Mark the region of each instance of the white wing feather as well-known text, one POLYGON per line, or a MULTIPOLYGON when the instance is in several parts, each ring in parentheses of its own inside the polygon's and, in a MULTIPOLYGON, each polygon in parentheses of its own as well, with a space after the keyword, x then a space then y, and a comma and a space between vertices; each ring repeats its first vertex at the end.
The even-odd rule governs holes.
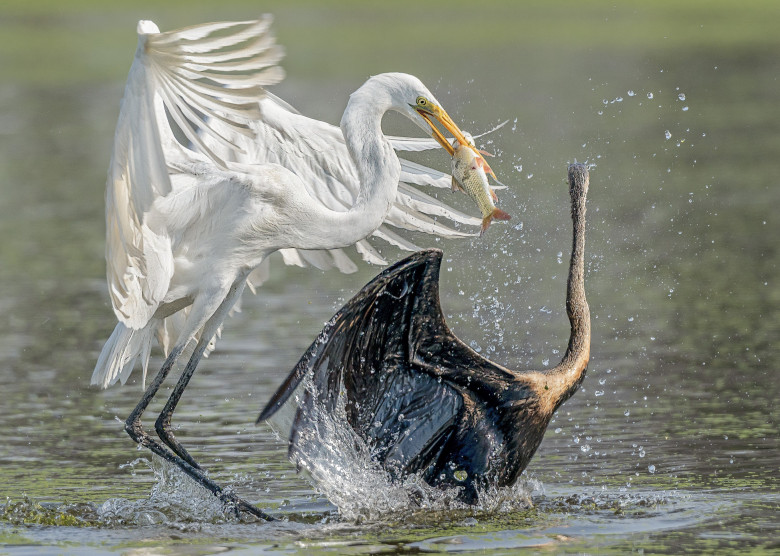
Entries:
POLYGON ((144 218, 155 200, 170 193, 169 160, 180 155, 180 147, 173 139, 168 117, 196 149, 207 155, 217 166, 224 166, 223 160, 206 145, 205 136, 229 150, 241 148, 228 137, 247 137, 253 134, 246 122, 259 116, 258 100, 263 94, 263 86, 280 81, 283 76, 276 64, 283 54, 268 31, 272 18, 266 17, 256 21, 208 24, 161 34, 151 21, 140 21, 138 27, 139 39, 134 61, 130 70, 116 130, 106 192, 107 245, 106 254, 109 289, 117 319, 131 329, 141 329, 147 324, 167 291, 173 270, 170 239, 165 228, 150 228, 144 218), (220 134, 208 124, 217 120, 230 135, 220 134))
MULTIPOLYGON (((310 194, 332 210, 348 210, 355 202, 360 185, 340 128, 302 116, 287 103, 264 90, 284 77, 277 64, 283 55, 270 32, 270 16, 254 21, 209 24, 163 33, 149 20, 138 23, 138 47, 129 74, 118 120, 106 189, 107 273, 110 295, 119 324, 102 352, 91 381, 104 387, 126 378, 139 356, 146 371, 151 337, 156 334, 166 354, 179 333, 188 308, 161 319, 154 314, 168 291, 174 267, 171 245, 175 224, 158 218, 147 218, 150 209, 173 191, 170 175, 180 163, 208 162, 225 169, 234 162, 254 164, 279 163, 297 174, 307 186, 310 194)), ((402 159, 398 194, 385 223, 373 235, 402 249, 415 250, 416 245, 392 231, 390 226, 448 237, 460 237, 474 235, 444 225, 435 218, 476 226, 482 223, 417 190, 414 185, 449 187, 450 175, 402 159)), ((356 266, 343 250, 317 251, 285 249, 280 252, 285 263, 354 273, 356 266)), ((426 150, 439 146, 430 139, 390 138, 396 150, 426 150)), ((361 258, 375 265, 388 263, 366 239, 354 245, 361 258)), ((248 277, 250 289, 268 278, 268 267, 265 263, 248 277)))
MULTIPOLYGON (((354 203, 361 185, 339 127, 303 116, 288 104, 269 94, 260 103, 262 117, 249 125, 255 133, 255 139, 233 136, 232 141, 240 145, 241 149, 225 150, 207 138, 208 145, 225 159, 248 164, 278 163, 296 173, 306 186, 309 194, 331 210, 347 211, 354 203)), ((397 235, 387 232, 387 225, 414 231, 420 231, 445 237, 466 237, 474 234, 454 229, 430 218, 430 216, 445 218, 457 223, 476 226, 482 224, 480 219, 463 214, 440 201, 415 189, 411 184, 447 188, 451 188, 451 179, 449 175, 410 161, 401 159, 401 178, 395 202, 385 222, 374 235, 382 239, 393 238, 389 242, 403 249, 418 249, 412 242, 396 240, 397 235)), ((345 266, 344 261, 349 260, 343 250, 330 250, 323 256, 296 254, 294 249, 286 249, 282 252, 284 263, 300 266, 311 265, 321 269, 336 268, 348 272, 356 268, 353 264, 345 266)), ((366 240, 355 246, 364 260, 376 264, 387 263, 366 240)), ((431 148, 440 146, 434 140, 401 138, 391 138, 392 146, 418 144, 431 148)), ((229 134, 228 130, 222 130, 221 122, 210 122, 222 132, 229 134)))

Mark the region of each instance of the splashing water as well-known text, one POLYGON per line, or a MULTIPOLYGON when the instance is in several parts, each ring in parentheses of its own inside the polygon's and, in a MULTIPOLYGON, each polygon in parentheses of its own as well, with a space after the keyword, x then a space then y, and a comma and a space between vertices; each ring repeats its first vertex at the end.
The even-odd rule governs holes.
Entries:
POLYGON ((156 481, 148 498, 133 501, 122 498, 112 498, 97 507, 97 520, 106 525, 150 525, 177 522, 224 523, 235 519, 220 500, 169 463, 153 455, 153 459, 139 458, 120 467, 133 469, 139 465, 145 465, 154 473, 156 481))
MULTIPOLYGON (((342 518, 351 521, 387 520, 388 514, 399 517, 423 511, 469 510, 479 512, 508 512, 526 509, 532 506, 531 493, 540 487, 532 480, 521 480, 511 487, 490 487, 479 490, 479 505, 469 506, 458 500, 460 486, 446 489, 429 486, 422 477, 423 472, 395 479, 374 457, 371 448, 348 424, 345 392, 341 391, 333 412, 318 404, 307 406, 306 410, 311 412, 308 428, 298 432, 294 462, 299 469, 306 472, 315 490, 336 506, 342 518)), ((289 415, 301 398, 294 394, 282 409, 280 418, 272 418, 272 426, 283 438, 290 437, 286 432, 289 415)), ((307 377, 298 390, 305 389, 314 399, 318 399, 311 378, 307 377)))
POLYGON ((237 518, 225 508, 221 501, 170 464, 155 456, 151 460, 140 458, 119 467, 129 468, 134 475, 136 466, 147 466, 155 475, 156 481, 148 498, 139 500, 130 500, 123 498, 111 498, 100 504, 39 502, 26 496, 19 500, 7 499, 5 504, 0 506, 0 520, 19 525, 37 524, 51 526, 92 527, 116 527, 129 526, 144 527, 157 525, 172 526, 180 530, 197 529, 203 523, 220 524, 247 519, 244 515, 237 518))

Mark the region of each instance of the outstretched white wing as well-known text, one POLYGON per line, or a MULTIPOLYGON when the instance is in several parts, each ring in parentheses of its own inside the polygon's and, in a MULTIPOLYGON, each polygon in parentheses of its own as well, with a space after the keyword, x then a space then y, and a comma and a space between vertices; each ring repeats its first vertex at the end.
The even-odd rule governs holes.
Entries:
POLYGON ((165 229, 153 229, 145 220, 145 215, 156 199, 172 191, 168 170, 169 159, 181 150, 181 144, 174 139, 169 118, 194 149, 201 151, 220 167, 225 163, 206 143, 205 138, 227 151, 241 153, 241 148, 230 137, 252 137, 247 121, 259 117, 258 101, 264 93, 263 87, 283 79, 282 70, 275 65, 283 55, 269 31, 271 17, 255 21, 205 24, 162 34, 150 20, 138 23, 139 39, 134 61, 129 73, 116 130, 106 192, 107 245, 106 250, 108 284, 115 312, 119 320, 130 328, 139 329, 147 324, 167 290, 173 270, 170 242, 165 229), (218 120, 222 134, 209 124, 218 120))
MULTIPOLYGON (((332 210, 346 211, 354 204, 360 187, 358 176, 339 127, 303 116, 288 104, 268 92, 260 102, 262 117, 251 122, 250 127, 255 133, 254 139, 244 136, 231 135, 218 121, 210 123, 235 144, 240 145, 241 149, 226 149, 207 140, 212 150, 225 159, 248 164, 278 163, 296 173, 302 180, 311 196, 332 210)), ((452 179, 449 175, 401 158, 401 177, 395 201, 382 226, 375 232, 375 236, 405 250, 417 250, 416 246, 393 231, 391 227, 425 232, 443 237, 461 237, 472 235, 441 223, 439 219, 470 225, 479 225, 479 219, 468 216, 448 206, 444 203, 416 189, 416 185, 450 188, 452 179)), ((281 253, 286 263, 302 266, 309 264, 321 269, 337 268, 344 272, 354 271, 356 267, 343 250, 311 251, 296 249, 282 249, 281 253)), ((389 138, 396 150, 423 150, 440 148, 433 139, 389 138)), ((356 249, 365 260, 377 264, 387 263, 366 239, 356 243, 356 249)), ((251 277, 257 283, 257 274, 251 277)))
MULTIPOLYGON (((269 31, 270 16, 256 21, 205 24, 161 34, 153 22, 141 21, 138 26, 139 43, 129 76, 117 126, 106 196, 108 285, 116 315, 127 326, 138 330, 148 323, 168 289, 174 266, 167 232, 144 219, 155 200, 170 193, 169 165, 182 157, 208 158, 215 166, 226 167, 232 161, 254 164, 277 162, 299 175, 312 196, 333 210, 346 210, 354 204, 360 184, 339 127, 304 117, 286 103, 263 89, 284 78, 277 64, 283 55, 269 31)), ((386 219, 374 235, 403 249, 414 250, 416 246, 396 233, 392 227, 450 237, 472 235, 440 223, 442 219, 477 226, 480 221, 455 210, 414 187, 421 185, 449 188, 450 176, 404 159, 396 199, 386 219)), ((287 249, 281 251, 286 263, 352 272, 357 267, 342 250, 314 251, 287 249)), ((396 150, 423 150, 437 147, 431 139, 390 138, 396 150)), ((366 261, 383 265, 385 261, 367 240, 357 243, 356 249, 366 261)))

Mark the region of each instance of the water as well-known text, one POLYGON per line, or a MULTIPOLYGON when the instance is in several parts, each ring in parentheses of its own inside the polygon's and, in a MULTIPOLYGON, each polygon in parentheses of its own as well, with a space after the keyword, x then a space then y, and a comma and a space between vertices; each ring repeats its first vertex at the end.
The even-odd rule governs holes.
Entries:
MULTIPOLYGON (((379 270, 366 266, 350 277, 275 265, 271 278, 229 323, 215 353, 201 365, 174 418, 177 435, 214 478, 285 520, 262 525, 224 515, 198 488, 133 446, 120 424, 140 397, 139 383, 100 392, 87 387, 96 356, 114 324, 105 285, 103 259, 103 187, 118 103, 135 44, 135 20, 152 17, 163 29, 202 21, 257 16, 254 3, 193 3, 144 8, 9 2, 0 11, 0 235, 0 388, 4 401, 0 406, 0 494, 8 499, 0 515, 0 539, 7 553, 108 553, 321 552, 510 551, 531 547, 559 552, 622 552, 739 551, 778 549, 778 355, 774 346, 780 337, 775 160, 780 134, 775 115, 779 95, 775 4, 757 2, 737 7, 633 6, 547 4, 521 9, 510 3, 458 10, 442 3, 441 18, 411 18, 403 5, 268 5, 287 53, 288 79, 275 91, 308 114, 337 123, 348 94, 373 72, 402 69, 420 75, 461 126, 474 133, 509 119, 488 141, 499 156, 490 164, 509 189, 500 193, 501 206, 514 220, 493 225, 484 237, 457 243, 414 237, 420 245, 443 247, 442 303, 453 331, 482 354, 510 367, 538 367, 558 361, 569 337, 563 304, 570 233, 565 168, 574 159, 594 162, 589 199, 586 282, 593 320, 592 360, 582 389, 560 409, 533 461, 506 501, 479 509, 445 508, 435 496, 420 504, 389 504, 386 487, 348 496, 319 487, 297 473, 270 428, 253 424, 260 409, 332 313, 379 270)), ((395 117, 385 125, 389 133, 415 132, 395 117)), ((466 197, 439 192, 463 210, 473 211, 466 197)), ((421 160, 444 170, 450 163, 439 154, 421 160)), ((387 247, 382 252, 395 261, 401 254, 387 247)))

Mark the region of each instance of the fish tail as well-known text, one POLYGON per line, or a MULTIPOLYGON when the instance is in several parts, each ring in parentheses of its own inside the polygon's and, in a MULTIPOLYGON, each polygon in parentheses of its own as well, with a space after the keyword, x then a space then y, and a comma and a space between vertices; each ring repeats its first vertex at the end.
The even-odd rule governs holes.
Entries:
POLYGON ((494 207, 491 217, 498 220, 509 220, 512 218, 509 214, 502 210, 496 207, 494 207))
POLYGON ((494 207, 492 212, 483 218, 481 230, 480 235, 484 234, 489 227, 491 223, 494 219, 499 220, 508 220, 512 217, 508 213, 496 207, 494 207))
POLYGON ((491 213, 483 218, 482 223, 480 234, 481 237, 489 227, 493 217, 491 213))

